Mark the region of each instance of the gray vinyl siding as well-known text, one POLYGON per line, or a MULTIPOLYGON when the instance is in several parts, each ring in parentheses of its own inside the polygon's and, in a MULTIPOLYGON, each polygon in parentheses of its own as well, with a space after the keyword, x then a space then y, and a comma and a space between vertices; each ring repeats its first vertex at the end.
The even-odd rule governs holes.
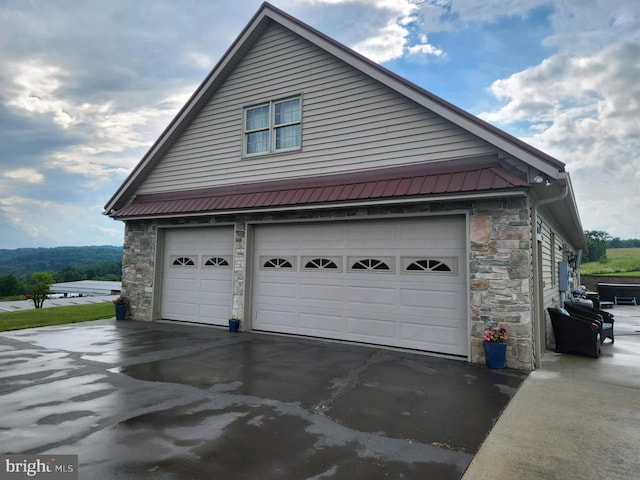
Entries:
POLYGON ((497 152, 496 148, 428 111, 281 27, 275 25, 270 27, 251 49, 143 182, 137 193, 142 194, 319 175, 435 161, 497 152), (302 94, 302 149, 267 155, 243 157, 243 108, 266 101, 302 94))

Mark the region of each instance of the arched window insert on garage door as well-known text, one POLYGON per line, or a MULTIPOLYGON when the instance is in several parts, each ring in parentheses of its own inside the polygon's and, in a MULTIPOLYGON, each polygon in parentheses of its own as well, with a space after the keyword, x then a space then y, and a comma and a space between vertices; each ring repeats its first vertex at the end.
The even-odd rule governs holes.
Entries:
POLYGON ((171 265, 174 267, 195 267, 197 263, 197 257, 181 256, 172 256, 171 259, 171 265))
POLYGON ((421 273, 444 274, 457 274, 457 259, 453 257, 421 258, 411 257, 403 257, 402 259, 403 269, 404 273, 421 273))
POLYGON ((295 257, 261 257, 260 261, 261 269, 269 269, 291 270, 295 268, 295 257))
POLYGON ((358 257, 349 257, 349 271, 368 271, 389 272, 393 272, 393 258, 389 257, 366 258, 358 257))
POLYGON ((341 271, 341 257, 302 257, 303 270, 337 271, 341 271))
POLYGON ((215 257, 208 257, 204 262, 204 266, 207 267, 229 267, 230 265, 230 261, 228 258, 213 256, 215 257))

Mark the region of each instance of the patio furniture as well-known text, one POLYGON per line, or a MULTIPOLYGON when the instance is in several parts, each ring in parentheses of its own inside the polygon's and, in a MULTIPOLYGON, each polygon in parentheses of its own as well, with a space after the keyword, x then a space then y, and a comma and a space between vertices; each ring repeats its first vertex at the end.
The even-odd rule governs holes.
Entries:
POLYGON ((614 296, 614 301, 616 305, 625 304, 636 306, 637 305, 635 296, 626 297, 618 296, 614 296))
POLYGON ((554 334, 556 346, 556 352, 561 353, 571 353, 582 354, 597 358, 600 356, 600 332, 601 326, 597 321, 593 321, 585 317, 577 315, 571 315, 566 309, 554 308, 548 308, 547 310, 550 316, 554 334))
POLYGON ((610 343, 614 343, 614 315, 603 310, 586 306, 582 304, 568 301, 564 305, 566 310, 571 314, 574 314, 589 317, 590 319, 598 321, 600 325, 600 340, 603 344, 606 338, 610 338, 612 342, 610 343))

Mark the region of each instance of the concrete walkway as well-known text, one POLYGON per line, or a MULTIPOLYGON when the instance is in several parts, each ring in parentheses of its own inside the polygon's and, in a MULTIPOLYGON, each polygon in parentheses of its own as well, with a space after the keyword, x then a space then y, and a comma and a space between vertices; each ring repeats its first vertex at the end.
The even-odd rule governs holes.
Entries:
POLYGON ((601 358, 595 359, 576 355, 558 354, 550 350, 544 355, 542 368, 530 374, 503 413, 467 469, 463 480, 552 480, 556 479, 603 480, 627 480, 639 478, 640 466, 640 307, 616 306, 612 311, 615 316, 615 343, 606 342, 602 347, 601 358))

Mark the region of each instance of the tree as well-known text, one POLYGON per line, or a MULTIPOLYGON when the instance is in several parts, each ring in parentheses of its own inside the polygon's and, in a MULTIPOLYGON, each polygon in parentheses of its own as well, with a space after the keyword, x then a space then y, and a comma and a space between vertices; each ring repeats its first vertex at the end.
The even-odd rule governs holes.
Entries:
POLYGON ((30 288, 33 302, 36 309, 42 308, 44 302, 50 294, 50 285, 55 282, 53 275, 48 272, 36 272, 31 275, 31 280, 30 288))
POLYGON ((11 274, 0 276, 0 296, 14 296, 23 293, 21 287, 20 282, 16 276, 11 274))
POLYGON ((606 251, 608 242, 611 240, 611 236, 607 232, 601 231, 590 231, 586 230, 585 234, 587 246, 587 252, 585 258, 585 262, 596 261, 606 259, 606 251))

